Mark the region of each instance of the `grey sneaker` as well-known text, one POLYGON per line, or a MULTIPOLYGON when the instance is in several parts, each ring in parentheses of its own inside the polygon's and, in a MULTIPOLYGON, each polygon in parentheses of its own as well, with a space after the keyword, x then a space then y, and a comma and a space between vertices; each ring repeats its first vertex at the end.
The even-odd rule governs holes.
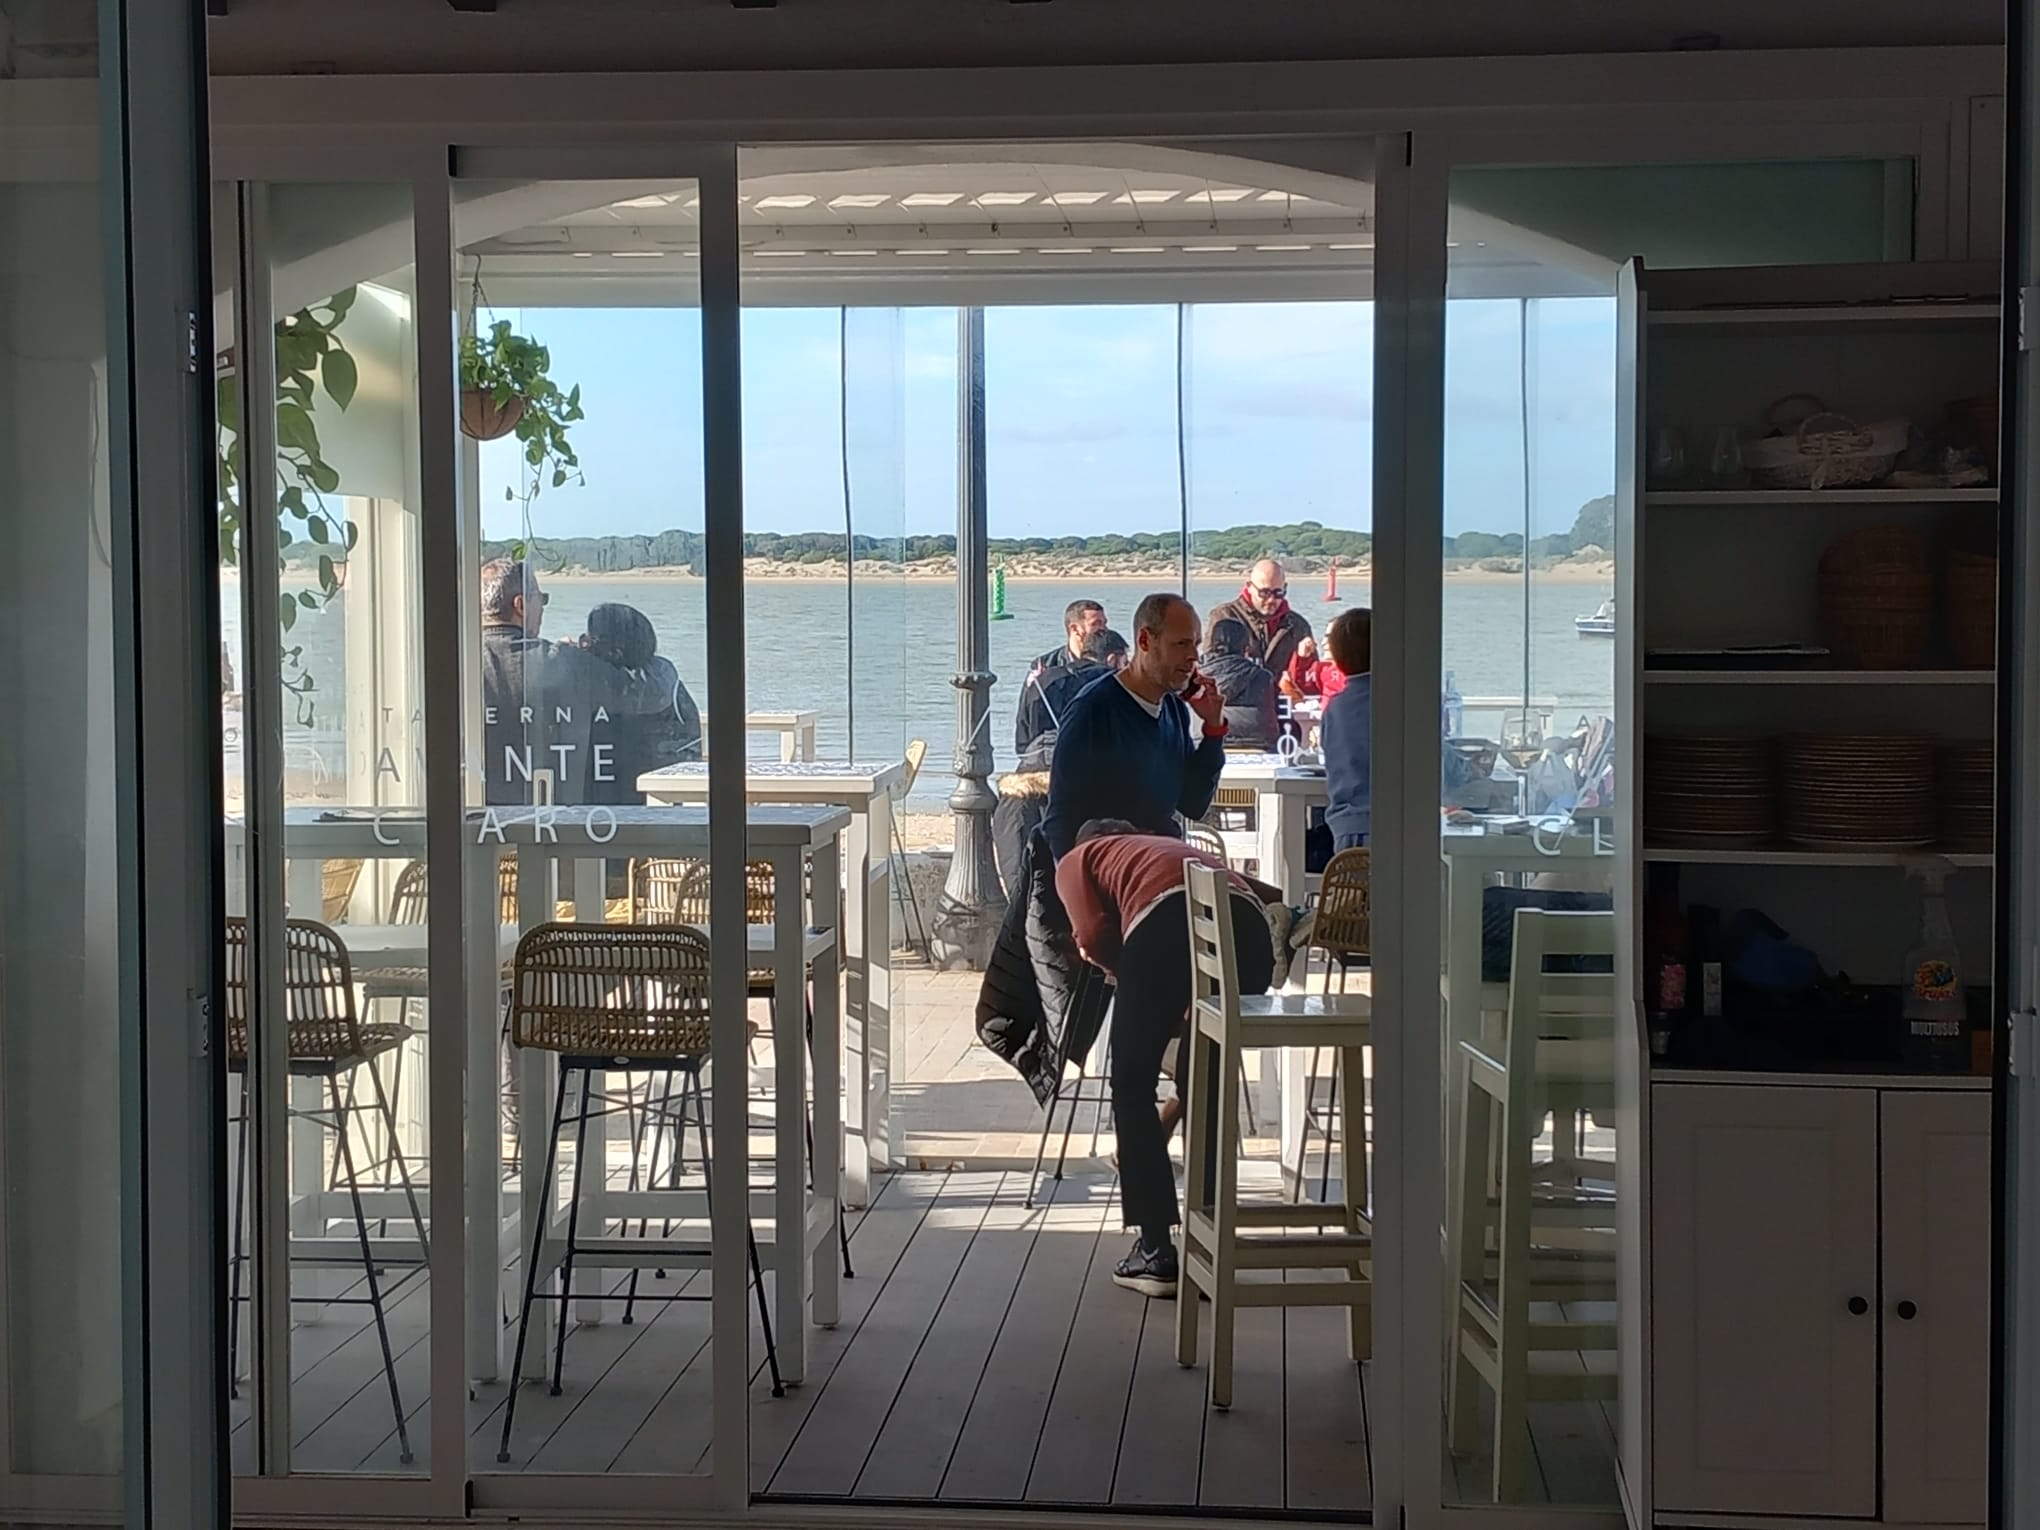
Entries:
POLYGON ((1173 1298, 1177 1293, 1179 1273, 1177 1254, 1172 1243, 1166 1243, 1151 1252, 1143 1249, 1137 1237, 1127 1256, 1115 1267, 1112 1278, 1115 1284, 1151 1298, 1173 1298))

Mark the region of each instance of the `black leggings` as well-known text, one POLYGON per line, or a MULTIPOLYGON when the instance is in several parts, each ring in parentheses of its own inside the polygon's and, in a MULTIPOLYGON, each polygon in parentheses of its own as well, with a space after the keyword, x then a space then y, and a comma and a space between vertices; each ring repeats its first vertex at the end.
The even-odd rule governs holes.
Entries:
MULTIPOLYGON (((1166 1136, 1156 1109, 1156 1088, 1163 1056, 1170 1042, 1186 1036, 1191 987, 1189 938, 1184 893, 1172 893, 1147 913, 1124 943, 1118 965, 1112 1034, 1111 1087, 1117 1135, 1124 1223, 1156 1237, 1180 1219, 1166 1136)), ((1265 993, 1273 974, 1272 946, 1267 921, 1250 897, 1236 895, 1230 900, 1236 961, 1241 993, 1265 993)), ((1184 1101, 1186 1109, 1217 1109, 1215 1079, 1205 1077, 1199 1102, 1184 1101)))

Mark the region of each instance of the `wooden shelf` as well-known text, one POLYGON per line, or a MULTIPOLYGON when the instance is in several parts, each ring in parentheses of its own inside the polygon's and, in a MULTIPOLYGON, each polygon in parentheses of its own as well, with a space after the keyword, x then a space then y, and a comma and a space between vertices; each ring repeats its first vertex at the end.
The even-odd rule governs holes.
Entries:
POLYGON ((2000 499, 1998 487, 1980 487, 1925 489, 1874 488, 1828 490, 1648 490, 1643 498, 1647 508, 1692 508, 1737 506, 1806 506, 1817 505, 1887 507, 1909 505, 1994 504, 2000 499))
POLYGON ((1910 670, 1747 669, 1674 669, 1654 670, 1646 668, 1643 678, 1646 685, 1709 686, 1861 687, 1914 686, 1986 686, 1995 684, 1994 669, 1910 670))
POLYGON ((1647 322, 1653 328, 1761 327, 1773 329, 1843 327, 1893 327, 1952 322, 1972 324, 1996 323, 2002 314, 1998 303, 1948 301, 1934 302, 1655 310, 1648 311, 1647 322))
POLYGON ((1712 865, 1834 867, 1906 867, 1922 860, 1943 860, 1959 868, 1991 867, 1993 855, 1961 853, 1945 854, 1930 847, 1911 851, 1834 851, 1779 848, 1724 849, 1697 847, 1646 847, 1642 853, 1644 862, 1701 865, 1712 865))
POLYGON ((1871 1067, 1795 1070, 1741 1070, 1726 1068, 1685 1068, 1652 1062, 1649 1075, 1652 1085, 1676 1084, 1747 1087, 1752 1086, 1981 1091, 1990 1090, 1993 1082, 1991 1076, 1959 1073, 1932 1073, 1871 1067))

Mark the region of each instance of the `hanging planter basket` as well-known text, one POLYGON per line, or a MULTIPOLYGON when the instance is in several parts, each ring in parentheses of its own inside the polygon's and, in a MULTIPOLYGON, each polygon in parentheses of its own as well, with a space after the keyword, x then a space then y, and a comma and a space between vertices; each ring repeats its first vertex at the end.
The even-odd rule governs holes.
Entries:
POLYGON ((471 388, 461 391, 461 424, 464 435, 479 441, 492 441, 508 435, 516 429, 525 411, 524 398, 514 396, 500 405, 491 391, 479 388, 471 388))

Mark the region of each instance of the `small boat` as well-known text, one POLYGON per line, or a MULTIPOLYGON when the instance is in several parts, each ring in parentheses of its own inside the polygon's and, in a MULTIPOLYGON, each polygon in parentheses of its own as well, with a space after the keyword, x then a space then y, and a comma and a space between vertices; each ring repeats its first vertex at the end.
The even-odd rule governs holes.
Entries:
POLYGON ((1592 615, 1575 616, 1575 630, 1580 637, 1613 637, 1616 631, 1614 601, 1605 599, 1592 615))

